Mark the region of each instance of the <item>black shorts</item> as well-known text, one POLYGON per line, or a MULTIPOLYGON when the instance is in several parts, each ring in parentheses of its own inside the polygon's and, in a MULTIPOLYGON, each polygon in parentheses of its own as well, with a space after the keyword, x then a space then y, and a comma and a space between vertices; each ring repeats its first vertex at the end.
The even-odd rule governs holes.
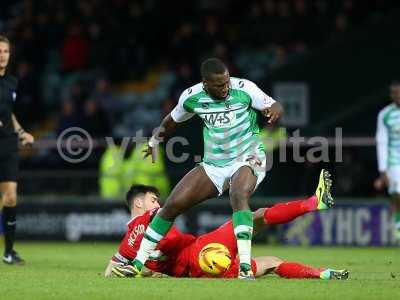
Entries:
POLYGON ((9 181, 16 182, 18 177, 19 163, 19 156, 18 152, 14 151, 11 152, 1 153, 0 154, 0 182, 5 182, 9 181))

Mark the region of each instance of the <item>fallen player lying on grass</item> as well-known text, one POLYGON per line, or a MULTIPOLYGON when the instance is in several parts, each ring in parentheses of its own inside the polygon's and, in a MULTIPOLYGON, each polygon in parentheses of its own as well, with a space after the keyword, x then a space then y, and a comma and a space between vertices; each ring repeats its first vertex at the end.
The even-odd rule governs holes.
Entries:
MULTIPOLYGON (((175 226, 160 243, 156 251, 150 254, 150 259, 146 264, 146 271, 139 274, 143 276, 158 276, 162 274, 175 277, 187 277, 236 278, 238 272, 237 245, 232 222, 228 221, 217 229, 208 233, 197 236, 180 232, 175 226)), ((106 269, 105 276, 132 277, 137 275, 130 263, 135 257, 144 234, 152 218, 160 208, 159 202, 159 191, 154 187, 139 185, 134 185, 127 194, 126 200, 131 211, 132 219, 128 224, 128 230, 120 245, 119 250, 112 258, 106 269)), ((254 231, 258 232, 270 225, 287 223, 306 213, 327 209, 333 206, 334 202, 330 192, 331 183, 330 174, 322 169, 316 194, 306 199, 277 204, 270 208, 260 208, 253 213, 254 225, 254 231)), ((289 262, 273 256, 260 256, 252 259, 252 266, 253 272, 257 277, 273 273, 285 278, 310 278, 333 279, 347 279, 349 272, 345 270, 336 270, 328 268, 316 268, 294 262, 289 262)))

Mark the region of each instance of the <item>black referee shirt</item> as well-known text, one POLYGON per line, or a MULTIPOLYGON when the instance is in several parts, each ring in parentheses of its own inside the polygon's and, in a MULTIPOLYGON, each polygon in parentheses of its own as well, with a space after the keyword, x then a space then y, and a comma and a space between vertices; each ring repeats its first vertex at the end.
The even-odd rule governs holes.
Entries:
POLYGON ((18 140, 14 128, 12 121, 12 117, 14 104, 17 94, 16 95, 17 87, 17 79, 9 75, 0 76, 0 154, 6 153, 12 151, 18 151, 18 140))

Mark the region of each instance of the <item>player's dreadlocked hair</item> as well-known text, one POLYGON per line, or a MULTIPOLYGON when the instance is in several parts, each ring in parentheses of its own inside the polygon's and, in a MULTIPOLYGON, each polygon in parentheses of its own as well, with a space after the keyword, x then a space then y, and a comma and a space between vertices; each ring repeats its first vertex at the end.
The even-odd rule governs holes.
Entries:
POLYGON ((139 196, 144 195, 147 193, 152 193, 156 195, 158 198, 160 195, 159 191, 156 187, 152 186, 149 186, 137 184, 138 185, 132 185, 126 195, 126 203, 129 209, 131 209, 131 206, 134 199, 139 196))
POLYGON ((227 71, 227 67, 226 66, 220 59, 216 58, 209 58, 202 62, 201 67, 201 75, 203 79, 208 79, 214 74, 222 74, 226 72, 227 71))

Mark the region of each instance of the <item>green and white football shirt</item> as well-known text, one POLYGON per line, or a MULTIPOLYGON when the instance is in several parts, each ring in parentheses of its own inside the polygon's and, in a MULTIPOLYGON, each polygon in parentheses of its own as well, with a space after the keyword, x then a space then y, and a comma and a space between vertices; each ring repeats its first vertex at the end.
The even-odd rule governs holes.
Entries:
POLYGON ((231 78, 229 94, 225 100, 217 100, 208 95, 203 88, 203 84, 199 83, 185 90, 180 96, 178 105, 174 108, 170 115, 175 122, 182 122, 187 120, 197 114, 204 122, 203 132, 204 144, 204 153, 203 162, 218 167, 228 166, 242 159, 246 155, 264 152, 263 146, 258 137, 259 129, 257 123, 257 119, 256 110, 263 110, 271 106, 275 101, 265 93, 252 82, 244 79, 231 78))
POLYGON ((379 171, 383 172, 392 167, 396 166, 400 166, 400 107, 393 103, 381 110, 378 116, 377 129, 376 135, 377 145, 378 163, 379 171))

